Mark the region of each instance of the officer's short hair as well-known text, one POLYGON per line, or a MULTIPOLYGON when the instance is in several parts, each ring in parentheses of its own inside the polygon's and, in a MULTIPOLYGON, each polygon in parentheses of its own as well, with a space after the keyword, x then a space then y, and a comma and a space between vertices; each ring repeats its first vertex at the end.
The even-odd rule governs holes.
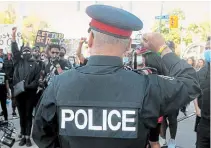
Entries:
POLYGON ((130 41, 130 39, 125 39, 119 38, 112 36, 96 31, 92 29, 91 31, 94 35, 94 39, 95 39, 97 43, 96 43, 97 45, 95 46, 101 46, 105 44, 111 44, 115 45, 116 44, 120 44, 126 47, 126 45, 127 47, 130 41))

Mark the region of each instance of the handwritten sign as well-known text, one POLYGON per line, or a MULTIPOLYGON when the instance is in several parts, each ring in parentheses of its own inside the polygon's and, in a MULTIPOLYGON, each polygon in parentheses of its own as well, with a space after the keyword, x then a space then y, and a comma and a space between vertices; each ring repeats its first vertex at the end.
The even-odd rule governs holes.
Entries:
POLYGON ((35 42, 35 44, 36 46, 45 47, 49 44, 53 43, 55 44, 59 44, 61 39, 65 38, 64 37, 64 34, 61 33, 51 32, 46 31, 38 30, 37 36, 35 42))
MULTIPOLYGON (((11 48, 12 32, 12 28, 16 25, 10 24, 0 24, 0 49, 3 49, 4 53, 9 52, 10 52, 11 48)), ((17 29, 16 40, 16 41, 19 47, 23 46, 22 45, 22 41, 21 36, 22 35, 20 31, 18 30, 17 29)))
POLYGON ((71 38, 73 39, 65 39, 61 40, 61 46, 65 47, 67 51, 66 50, 67 53, 66 54, 70 56, 74 56, 76 53, 76 51, 79 45, 80 39, 75 39, 71 38))

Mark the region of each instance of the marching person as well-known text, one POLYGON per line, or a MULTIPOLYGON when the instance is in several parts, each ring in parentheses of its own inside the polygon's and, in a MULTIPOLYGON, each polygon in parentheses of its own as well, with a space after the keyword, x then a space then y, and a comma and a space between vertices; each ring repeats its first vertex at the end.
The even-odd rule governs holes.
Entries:
POLYGON ((61 148, 83 148, 88 146, 94 148, 144 148, 146 143, 148 133, 150 128, 156 128, 158 117, 173 111, 177 110, 182 106, 199 96, 201 92, 194 69, 184 61, 179 59, 166 45, 163 37, 157 33, 144 34, 144 47, 159 53, 165 66, 170 72, 170 77, 164 76, 151 75, 143 76, 123 68, 122 55, 131 47, 131 41, 130 37, 133 31, 137 31, 142 29, 143 25, 141 20, 132 14, 122 9, 104 5, 92 5, 86 8, 87 13, 92 19, 90 25, 91 29, 89 35, 88 43, 91 55, 86 65, 72 70, 55 77, 43 94, 35 119, 33 130, 33 138, 38 147, 45 148, 53 148, 59 145, 61 148))

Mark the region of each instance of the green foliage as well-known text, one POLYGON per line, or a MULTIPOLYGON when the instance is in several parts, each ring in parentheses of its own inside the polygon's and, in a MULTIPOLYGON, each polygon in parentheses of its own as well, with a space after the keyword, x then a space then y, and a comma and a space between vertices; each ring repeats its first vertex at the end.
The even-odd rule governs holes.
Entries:
MULTIPOLYGON (((18 28, 21 30, 23 39, 26 44, 27 42, 30 46, 34 46, 35 38, 36 40, 37 31, 39 30, 46 29, 50 27, 47 22, 44 21, 37 16, 36 15, 34 16, 28 16, 23 18, 23 24, 22 28, 18 28)), ((16 13, 12 5, 9 5, 6 11, 0 12, 0 24, 15 24, 18 17, 17 18, 16 13)))
MULTIPOLYGON (((180 26, 179 28, 175 29, 169 29, 169 25, 168 21, 164 20, 162 20, 161 25, 161 32, 166 40, 168 40, 175 41, 173 42, 177 45, 181 43, 181 34, 182 36, 182 41, 187 45, 193 42, 193 35, 197 35, 199 36, 201 41, 205 41, 207 38, 209 31, 210 33, 211 27, 209 21, 200 23, 201 24, 189 24, 187 28, 183 28, 180 26)), ((185 19, 185 13, 180 9, 175 9, 167 14, 171 15, 175 15, 179 17, 179 25, 183 19, 184 21, 185 19)), ((157 20, 154 25, 152 29, 154 31, 158 31, 159 29, 159 20, 157 20)))
POLYGON ((16 15, 14 10, 10 4, 7 9, 8 10, 6 10, 2 12, 0 12, 0 24, 14 24, 16 19, 16 15))

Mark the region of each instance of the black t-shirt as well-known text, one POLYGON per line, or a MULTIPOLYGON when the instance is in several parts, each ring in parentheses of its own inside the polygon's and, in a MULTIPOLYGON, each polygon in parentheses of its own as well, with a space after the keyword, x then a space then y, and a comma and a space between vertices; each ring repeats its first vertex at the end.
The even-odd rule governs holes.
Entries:
POLYGON ((8 77, 4 70, 0 70, 0 92, 3 93, 1 92, 6 93, 7 93, 6 84, 6 80, 8 80, 8 77))

